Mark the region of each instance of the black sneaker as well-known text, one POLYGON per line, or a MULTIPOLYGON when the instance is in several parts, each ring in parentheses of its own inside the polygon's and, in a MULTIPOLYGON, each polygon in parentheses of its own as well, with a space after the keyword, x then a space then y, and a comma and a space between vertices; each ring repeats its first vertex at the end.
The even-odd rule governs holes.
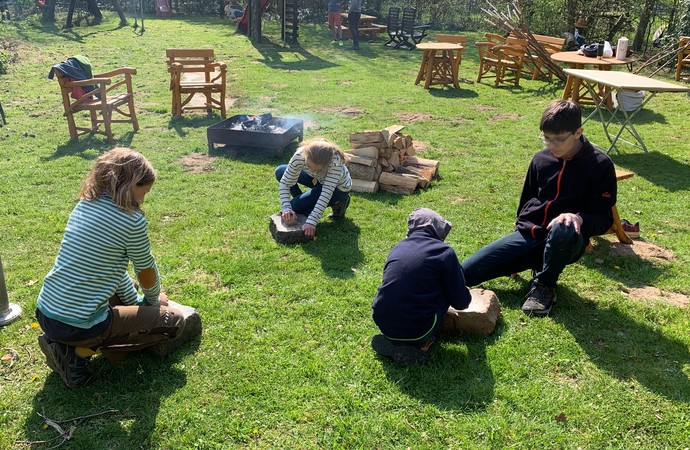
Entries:
POLYGON ((403 365, 419 364, 427 361, 428 357, 427 353, 416 346, 393 342, 381 334, 373 336, 371 344, 372 348, 378 355, 392 359, 396 363, 403 365))
POLYGON ((346 197, 342 200, 333 204, 332 207, 332 214, 329 215, 328 218, 334 220, 339 220, 345 218, 345 213, 350 203, 350 195, 346 193, 346 197))
POLYGON ((84 358, 77 355, 74 347, 54 341, 50 341, 45 335, 38 336, 38 341, 41 351, 45 355, 47 365, 55 372, 59 374, 63 381, 68 387, 72 388, 85 385, 90 381, 91 375, 87 368, 88 358, 84 358))
POLYGON ((556 300, 556 296, 555 289, 538 283, 534 283, 525 298, 525 301, 522 307, 522 311, 526 314, 542 317, 549 314, 556 300))

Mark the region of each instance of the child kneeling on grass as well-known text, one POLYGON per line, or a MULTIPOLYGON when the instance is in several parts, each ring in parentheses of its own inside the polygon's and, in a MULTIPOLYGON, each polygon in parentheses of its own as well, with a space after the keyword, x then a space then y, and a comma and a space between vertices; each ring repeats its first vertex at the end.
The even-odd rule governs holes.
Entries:
POLYGON ((139 153, 123 148, 116 148, 98 158, 82 187, 79 201, 70 215, 55 264, 45 278, 37 303, 36 316, 44 334, 37 339, 49 367, 60 375, 67 386, 74 387, 86 384, 92 378, 86 366, 90 355, 97 349, 112 361, 120 359, 128 353, 173 339, 181 334, 185 324, 181 311, 168 306, 168 297, 160 291, 160 279, 156 263, 152 255, 147 229, 147 222, 140 209, 156 178, 156 173, 147 159, 139 153), (126 271, 131 260, 143 295, 138 294, 136 285, 126 271))
POLYGON ((432 344, 450 306, 460 310, 468 308, 471 300, 471 295, 465 283, 463 272, 455 252, 445 241, 453 225, 433 210, 420 208, 409 214, 407 237, 398 243, 390 252, 384 266, 383 279, 373 303, 373 319, 383 334, 375 335, 372 340, 372 347, 379 355, 390 358, 400 364, 422 363, 427 360, 427 351, 432 344))
POLYGON ((349 192, 353 183, 345 163, 345 155, 336 144, 320 138, 316 138, 305 143, 299 148, 291 158, 288 164, 277 167, 274 174, 279 181, 279 193, 281 205, 281 215, 286 224, 294 224, 296 220, 296 214, 309 215, 302 228, 306 237, 314 238, 316 227, 326 207, 331 206, 333 211, 329 218, 336 220, 344 218, 350 202, 349 192), (312 188, 306 192, 302 191, 298 184, 312 188))

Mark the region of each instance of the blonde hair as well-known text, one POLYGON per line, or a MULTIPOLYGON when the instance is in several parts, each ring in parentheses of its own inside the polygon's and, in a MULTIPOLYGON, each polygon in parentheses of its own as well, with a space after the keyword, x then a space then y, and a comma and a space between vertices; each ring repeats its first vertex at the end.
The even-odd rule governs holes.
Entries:
POLYGON ((83 184, 80 194, 80 199, 89 201, 97 199, 105 193, 109 194, 116 205, 126 211, 132 213, 138 211, 140 206, 134 197, 132 190, 133 186, 143 186, 152 184, 156 178, 156 173, 149 161, 141 154, 130 149, 117 147, 98 157, 83 184))
POLYGON ((301 150, 306 160, 321 168, 328 167, 335 156, 338 155, 343 162, 345 160, 345 156, 341 149, 334 143, 322 138, 314 138, 305 142, 297 151, 301 150))

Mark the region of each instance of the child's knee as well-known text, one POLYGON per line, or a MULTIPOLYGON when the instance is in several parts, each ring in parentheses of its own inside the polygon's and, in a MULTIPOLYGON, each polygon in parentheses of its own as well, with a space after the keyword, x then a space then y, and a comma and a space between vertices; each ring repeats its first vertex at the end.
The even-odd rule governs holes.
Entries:
POLYGON ((574 225, 567 226, 565 223, 555 223, 552 227, 549 233, 548 239, 554 245, 562 246, 566 245, 571 245, 575 244, 578 240, 578 234, 575 229, 574 225))
POLYGON ((275 175, 277 180, 279 181, 282 179, 283 175, 287 168, 287 165, 279 165, 275 170, 275 175))

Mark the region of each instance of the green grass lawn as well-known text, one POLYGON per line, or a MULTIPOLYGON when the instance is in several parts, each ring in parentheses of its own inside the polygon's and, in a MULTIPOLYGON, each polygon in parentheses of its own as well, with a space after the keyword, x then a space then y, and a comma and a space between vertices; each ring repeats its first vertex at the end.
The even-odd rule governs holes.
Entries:
MULTIPOLYGON (((627 148, 612 157, 618 168, 634 171, 636 176, 619 184, 620 216, 641 222, 643 240, 674 253, 668 260, 612 255, 607 240, 563 273, 552 318, 525 318, 520 309, 529 274, 486 282, 502 301, 503 319, 489 338, 469 336, 437 342, 425 367, 400 368, 376 358, 368 344, 376 330, 370 308, 388 251, 405 235, 405 217, 416 207, 433 208, 455 224, 448 240, 462 260, 486 243, 511 231, 523 177, 532 154, 540 149, 538 122, 546 103, 561 96, 563 83, 523 80, 519 88, 474 82, 478 64, 473 44, 463 55, 460 90, 414 86, 422 52, 385 49, 382 38, 351 53, 330 45, 330 33, 321 25, 302 25, 299 47, 282 47, 276 24, 265 23, 266 41, 254 46, 225 21, 195 18, 147 19, 143 35, 129 27, 117 28, 118 18, 110 13, 102 25, 64 30, 55 27, 0 25, 0 35, 19 44, 20 59, 0 81, 0 97, 9 123, 0 129, 0 248, 10 300, 24 307, 22 319, 0 330, 0 354, 16 356, 0 362, 0 448, 49 448, 61 440, 29 445, 24 442, 54 439, 56 431, 44 427, 39 413, 58 420, 114 409, 118 412, 83 421, 63 448, 85 449, 366 448, 656 448, 681 449, 690 446, 690 309, 650 297, 635 301, 625 292, 646 286, 658 288, 668 298, 673 294, 690 295, 688 203, 690 199, 689 98, 686 94, 660 94, 634 122, 652 153, 627 148), (54 262, 67 218, 77 199, 81 182, 96 157, 111 148, 101 135, 70 142, 57 83, 46 78, 51 66, 75 54, 87 54, 97 73, 123 66, 135 67, 136 103, 141 129, 135 134, 129 125, 115 125, 116 145, 131 147, 147 156, 160 175, 144 207, 165 290, 172 299, 198 308, 205 326, 201 339, 162 361, 142 354, 113 366, 97 357, 92 363, 97 376, 88 387, 71 391, 47 368, 39 349, 33 311, 42 280, 54 262), (191 172, 182 161, 186 155, 207 154, 206 129, 221 118, 189 114, 173 121, 164 49, 175 47, 212 47, 228 67, 228 95, 236 100, 228 115, 266 112, 305 119, 305 137, 324 136, 347 148, 349 133, 400 123, 423 150, 420 155, 439 160, 441 179, 414 195, 354 194, 346 221, 320 223, 315 242, 283 247, 271 240, 267 218, 279 209, 274 167, 289 160, 294 144, 280 157, 213 152, 204 171, 191 172)), ((600 122, 592 121, 584 131, 595 143, 605 140, 600 122)), ((481 39, 480 33, 469 33, 470 43, 481 39)))

